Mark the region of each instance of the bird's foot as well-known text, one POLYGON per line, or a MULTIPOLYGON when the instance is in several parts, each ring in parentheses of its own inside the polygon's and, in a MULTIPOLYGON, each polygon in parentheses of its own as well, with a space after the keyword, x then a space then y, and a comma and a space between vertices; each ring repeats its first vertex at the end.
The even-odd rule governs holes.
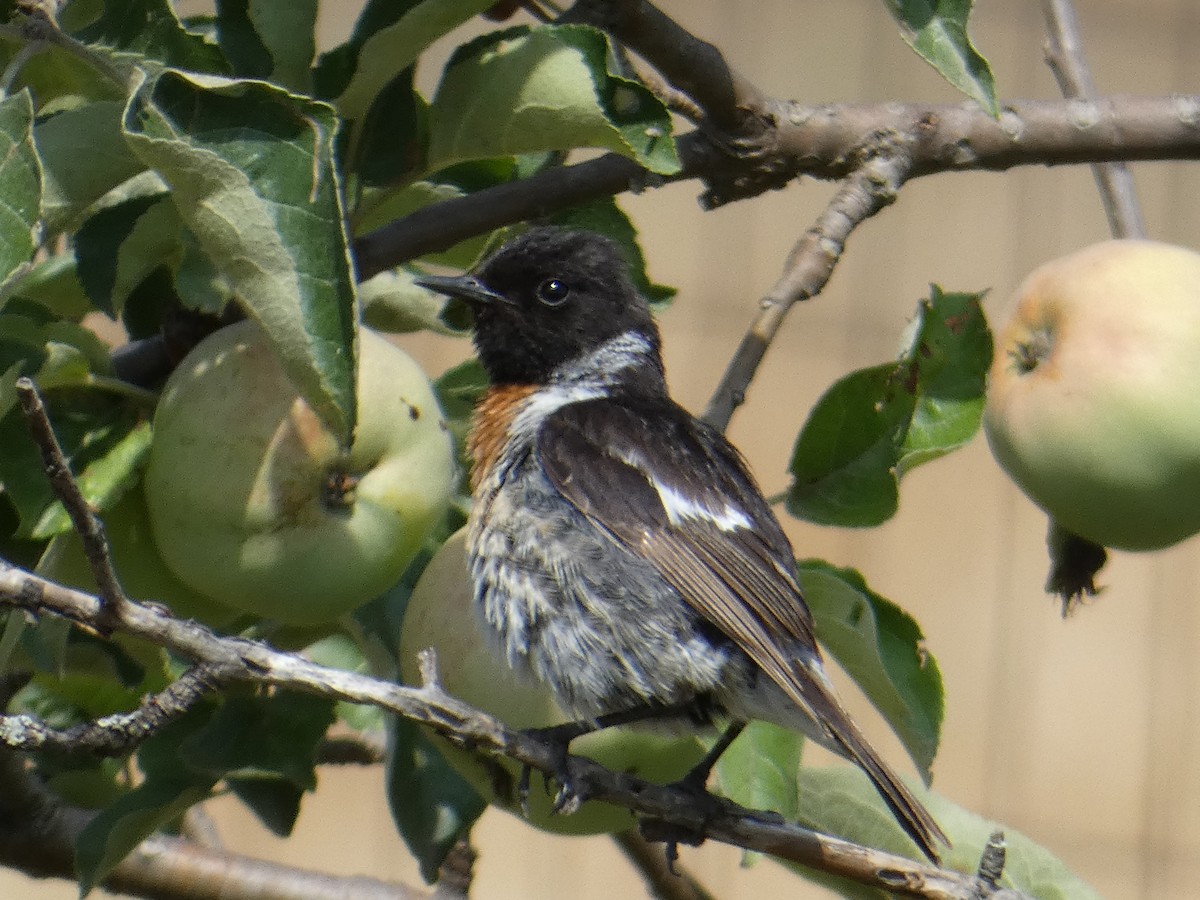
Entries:
MULTIPOLYGON (((579 721, 551 727, 525 729, 524 734, 548 745, 554 757, 551 774, 543 776, 548 793, 551 780, 558 785, 552 807, 553 813, 567 815, 577 812, 589 796, 589 790, 571 775, 569 761, 570 744, 574 739, 598 729, 596 723, 588 721, 579 721)), ((526 762, 522 767, 517 787, 517 795, 523 815, 529 817, 528 799, 530 790, 531 766, 526 762)))

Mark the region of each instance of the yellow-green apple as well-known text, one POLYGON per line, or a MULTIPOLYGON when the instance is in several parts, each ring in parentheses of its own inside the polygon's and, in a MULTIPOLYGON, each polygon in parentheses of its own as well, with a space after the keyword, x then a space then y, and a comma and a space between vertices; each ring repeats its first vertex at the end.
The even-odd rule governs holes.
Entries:
POLYGON ((349 451, 296 393, 257 323, 243 321, 212 334, 193 349, 169 378, 157 405, 145 491, 151 526, 160 552, 175 575, 188 586, 238 609, 290 624, 304 625, 330 621, 381 593, 398 579, 444 513, 457 475, 452 441, 426 375, 405 352, 375 333, 362 329, 358 373, 358 426, 349 451))
MULTIPOLYGON (((115 570, 126 593, 135 600, 165 603, 177 617, 194 619, 219 628, 242 614, 193 590, 176 578, 163 561, 153 540, 141 486, 129 489, 113 506, 101 513, 115 570)), ((38 573, 58 583, 94 592, 97 586, 78 534, 73 531, 55 536, 38 566, 38 573)))
MULTIPOLYGON (((545 727, 571 721, 544 685, 518 676, 508 665, 475 611, 465 553, 465 531, 460 530, 440 548, 418 581, 405 612, 399 644, 401 672, 406 683, 419 684, 417 654, 431 646, 437 653, 438 670, 443 687, 451 694, 493 715, 513 728, 545 727)), ((571 752, 586 756, 611 769, 663 783, 681 779, 703 756, 703 746, 692 736, 673 736, 635 728, 611 728, 578 739, 571 744, 571 752)), ((529 797, 529 821, 541 829, 562 834, 593 834, 623 830, 634 824, 629 811, 597 801, 588 801, 573 815, 554 815, 551 797, 535 786, 529 797)), ((453 767, 495 806, 519 814, 511 789, 519 775, 519 766, 510 760, 484 760, 434 735, 434 743, 453 767)))
POLYGON ((1020 487, 1063 528, 1100 545, 1127 550, 1151 550, 1169 546, 1200 531, 1200 253, 1151 240, 1106 241, 1045 264, 1030 275, 1017 291, 1011 318, 999 333, 997 351, 990 375, 984 426, 994 457, 1020 487))

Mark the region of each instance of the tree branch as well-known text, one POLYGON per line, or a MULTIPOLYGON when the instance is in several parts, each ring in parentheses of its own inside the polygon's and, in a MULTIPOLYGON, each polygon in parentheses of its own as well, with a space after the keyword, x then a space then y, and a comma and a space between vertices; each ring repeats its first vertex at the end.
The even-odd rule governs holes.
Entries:
MULTIPOLYGON (((1059 85, 1064 97, 1088 99, 1095 96, 1096 91, 1083 51, 1078 20, 1071 0, 1043 0, 1043 9, 1047 23, 1048 37, 1045 48, 1046 60, 1059 85)), ((1131 171, 1123 161, 1092 165, 1093 172, 1112 232, 1117 237, 1141 238, 1145 236, 1145 225, 1137 199, 1131 171)))
MULTIPOLYGON (((257 860, 220 850, 207 849, 181 839, 156 836, 144 841, 102 882, 107 889, 157 900, 196 900, 207 897, 228 896, 230 887, 237 885, 237 896, 243 900, 339 900, 348 896, 363 900, 415 900, 429 896, 401 884, 362 877, 343 877, 257 860)), ((92 817, 92 813, 65 806, 40 786, 16 754, 0 750, 0 864, 37 878, 75 879, 75 842, 92 817)))
POLYGON ((192 668, 161 692, 145 697, 136 710, 111 715, 66 729, 55 729, 30 715, 0 715, 0 743, 11 749, 28 752, 49 750, 64 753, 86 752, 101 756, 115 757, 124 755, 141 745, 145 740, 181 716, 201 699, 215 691, 218 687, 211 668, 202 664, 192 668))
POLYGON ((1024 165, 1059 165, 1125 160, 1200 159, 1200 94, 1165 97, 1114 96, 1092 101, 1023 101, 1006 104, 997 122, 976 105, 899 104, 806 106, 796 103, 782 104, 776 121, 777 149, 771 156, 730 157, 698 131, 678 138, 683 169, 667 179, 652 175, 627 158, 611 154, 577 164, 548 169, 536 175, 428 206, 358 238, 353 244, 359 278, 364 279, 419 256, 448 248, 471 236, 515 222, 536 218, 599 198, 670 181, 703 178, 709 187, 701 202, 712 205, 748 198, 803 174, 820 179, 843 179, 853 170, 862 148, 882 133, 921 135, 911 149, 911 178, 953 171, 1000 171, 1024 165), (765 169, 773 174, 767 181, 759 174, 765 169))
POLYGON ((869 153, 860 168, 848 178, 818 218, 792 249, 782 275, 761 302, 761 309, 733 357, 704 414, 708 423, 721 430, 726 428, 735 410, 745 400, 745 393, 769 347, 793 304, 816 295, 827 283, 851 233, 861 223, 892 203, 913 165, 909 150, 912 140, 893 135, 869 153))
MULTIPOLYGON (((511 730, 500 721, 447 695, 434 681, 419 688, 400 686, 356 673, 327 668, 244 638, 219 636, 195 622, 177 620, 158 607, 130 601, 112 612, 115 629, 148 640, 209 668, 220 681, 266 684, 330 698, 377 706, 434 728, 454 741, 486 753, 504 755, 552 775, 559 759, 554 747, 533 736, 511 730)), ((716 801, 715 812, 698 804, 693 792, 674 786, 659 786, 626 774, 613 773, 585 758, 571 756, 568 762, 571 779, 592 797, 618 804, 653 820, 677 824, 704 837, 777 856, 907 896, 962 900, 978 888, 977 879, 830 837, 723 800, 716 801)), ((93 629, 103 614, 103 601, 91 594, 63 586, 0 561, 0 603, 39 615, 52 614, 93 629)))
POLYGON ((728 138, 752 142, 770 133, 771 124, 765 112, 772 101, 758 87, 729 66, 719 48, 689 32, 652 4, 643 0, 580 0, 563 17, 562 21, 586 22, 604 30, 650 63, 675 88, 693 100, 703 113, 708 126, 728 138))
POLYGON ((709 892, 685 869, 677 865, 673 871, 660 847, 648 841, 637 831, 627 830, 613 835, 613 840, 642 876, 655 900, 715 900, 714 896, 709 892))
MULTIPOLYGON (((107 606, 115 606, 127 600, 114 569, 103 524, 82 494, 70 471, 70 467, 54 432, 44 404, 33 383, 28 377, 20 377, 15 384, 15 390, 32 437, 42 456, 44 473, 69 516, 75 530, 79 535, 94 579, 107 606)), ((95 626, 100 633, 107 633, 109 627, 103 622, 97 622, 95 626)))

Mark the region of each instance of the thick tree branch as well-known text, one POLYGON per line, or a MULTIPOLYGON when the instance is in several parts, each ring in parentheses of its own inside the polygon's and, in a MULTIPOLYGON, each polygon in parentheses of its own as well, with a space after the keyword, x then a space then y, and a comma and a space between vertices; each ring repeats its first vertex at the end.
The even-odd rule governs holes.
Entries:
MULTIPOLYGON (((1087 99, 1095 97, 1096 91, 1085 57, 1080 37, 1080 29, 1072 0, 1043 0, 1043 8, 1047 24, 1048 37, 1045 49, 1046 60, 1057 81, 1064 97, 1087 99)), ((1145 236, 1145 227, 1129 167, 1123 161, 1092 165, 1093 170, 1113 235, 1119 237, 1137 238, 1145 236)))
MULTIPOLYGON (((881 134, 920 134, 911 151, 911 178, 953 171, 1002 171, 1019 166, 1079 164, 1120 160, 1200 159, 1200 94, 1165 97, 1114 96, 1090 101, 1021 101, 1005 105, 998 122, 972 103, 953 105, 903 104, 805 106, 793 103, 779 105, 777 150, 765 163, 761 155, 732 159, 698 131, 682 136, 678 142, 684 168, 669 180, 703 178, 711 184, 705 203, 719 203, 752 196, 778 184, 764 182, 758 173, 765 167, 786 180, 803 175, 824 179, 844 179, 855 167, 861 151, 881 134)), ((427 253, 445 249, 470 236, 628 190, 640 190, 663 181, 626 158, 610 154, 586 162, 549 169, 524 180, 501 185, 424 208, 355 240, 358 276, 363 279, 427 253)))

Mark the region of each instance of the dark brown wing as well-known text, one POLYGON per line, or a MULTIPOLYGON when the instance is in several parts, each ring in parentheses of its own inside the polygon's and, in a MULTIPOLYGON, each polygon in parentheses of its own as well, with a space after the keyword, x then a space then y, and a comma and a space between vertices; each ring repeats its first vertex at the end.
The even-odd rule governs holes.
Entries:
POLYGON ((734 642, 812 719, 821 725, 832 742, 864 769, 913 838, 932 859, 936 859, 935 843, 946 839, 934 821, 877 755, 837 701, 822 670, 810 613, 794 579, 794 558, 789 542, 738 454, 720 434, 699 424, 672 401, 598 399, 565 406, 549 416, 539 432, 536 451, 552 484, 589 519, 612 535, 625 548, 649 561, 695 610, 734 642))
POLYGON ((791 546, 736 451, 716 433, 697 426, 687 413, 671 402, 633 404, 595 400, 566 406, 549 417, 539 433, 537 451, 549 477, 564 496, 633 551, 655 562, 674 586, 702 592, 706 600, 696 600, 699 610, 738 642, 767 647, 775 642, 772 633, 813 652, 816 648, 811 618, 791 574, 794 564, 791 546))

